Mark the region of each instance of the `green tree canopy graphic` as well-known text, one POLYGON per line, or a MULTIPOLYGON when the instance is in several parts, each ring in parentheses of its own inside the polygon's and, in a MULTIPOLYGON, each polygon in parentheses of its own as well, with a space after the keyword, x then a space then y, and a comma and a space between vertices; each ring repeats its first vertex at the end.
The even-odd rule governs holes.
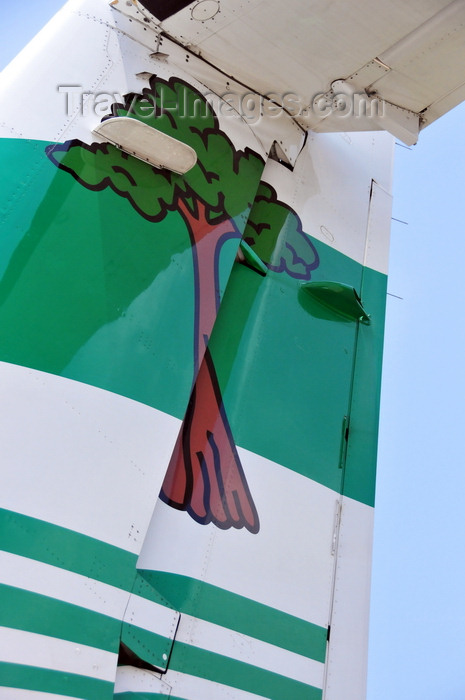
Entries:
POLYGON ((121 196, 126 197, 140 214, 151 221, 160 221, 168 210, 177 210, 180 202, 184 202, 195 214, 197 201, 203 203, 209 221, 232 218, 246 211, 251 206, 255 189, 249 185, 255 183, 263 168, 263 160, 252 149, 236 150, 227 135, 219 129, 217 117, 201 93, 179 79, 163 80, 154 76, 151 81, 151 88, 144 89, 142 95, 128 95, 124 105, 113 105, 113 116, 125 116, 139 120, 192 147, 197 152, 197 164, 183 176, 153 167, 132 157, 107 143, 86 145, 79 140, 49 147, 48 156, 61 168, 68 171, 82 184, 90 189, 99 190, 109 187, 121 196))
POLYGON ((255 252, 270 269, 276 272, 284 272, 297 279, 306 280, 310 279, 311 271, 318 266, 319 260, 317 252, 307 236, 302 230, 302 225, 299 217, 292 209, 278 200, 274 189, 265 182, 261 182, 243 235, 244 241, 253 248, 255 252))

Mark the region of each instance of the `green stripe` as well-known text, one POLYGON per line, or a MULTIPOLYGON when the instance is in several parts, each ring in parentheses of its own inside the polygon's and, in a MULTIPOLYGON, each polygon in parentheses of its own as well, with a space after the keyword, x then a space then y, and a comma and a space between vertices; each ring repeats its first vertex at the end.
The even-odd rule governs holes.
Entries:
POLYGON ((157 604, 170 608, 174 610, 173 606, 170 605, 169 601, 156 590, 140 572, 137 572, 131 594, 139 596, 157 604))
POLYGON ((71 530, 34 518, 0 508, 0 549, 19 555, 30 558, 77 573, 126 590, 130 590, 134 581, 137 556, 125 550, 71 530))
POLYGON ((121 621, 89 610, 83 607, 78 606, 36 593, 0 584, 0 626, 8 627, 66 640, 116 653, 118 652, 121 625, 121 621))
POLYGON ((247 598, 193 578, 165 572, 142 571, 142 575, 179 611, 225 627, 324 663, 326 654, 327 629, 247 598))
POLYGON ((114 683, 75 674, 30 666, 0 662, 0 687, 6 687, 52 693, 87 700, 113 700, 113 693, 114 683))
POLYGON ((170 669, 177 670, 185 673, 263 696, 270 700, 322 700, 322 690, 306 684, 266 670, 227 657, 178 642, 174 646, 170 663, 170 669))
POLYGON ((143 660, 153 665, 162 669, 166 668, 168 662, 162 658, 164 653, 168 659, 173 643, 172 639, 163 636, 139 627, 124 622, 122 627, 121 636, 121 641, 133 652, 143 660))

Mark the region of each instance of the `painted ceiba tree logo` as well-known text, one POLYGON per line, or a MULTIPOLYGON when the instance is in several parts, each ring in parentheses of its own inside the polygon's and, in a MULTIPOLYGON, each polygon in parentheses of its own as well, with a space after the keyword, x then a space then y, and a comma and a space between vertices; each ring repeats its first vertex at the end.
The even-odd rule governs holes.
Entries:
POLYGON ((174 508, 187 511, 199 524, 213 523, 222 529, 244 527, 254 534, 259 531, 259 517, 233 439, 208 343, 220 303, 219 280, 219 252, 227 239, 242 237, 234 219, 248 218, 243 237, 270 270, 286 273, 298 279, 307 280, 318 263, 316 250, 302 229, 300 219, 294 211, 278 200, 273 187, 259 182, 264 163, 258 154, 249 149, 237 150, 225 133, 221 131, 214 111, 202 95, 190 85, 176 78, 166 81, 153 75, 148 88, 139 95, 128 95, 124 105, 113 105, 113 116, 128 116, 138 118, 194 148, 197 154, 197 164, 187 174, 181 175, 151 167, 108 144, 86 144, 77 140, 47 147, 47 155, 55 165, 69 173, 86 188, 97 191, 109 188, 128 201, 141 216, 154 223, 162 221, 169 211, 177 212, 183 219, 191 244, 194 279, 194 367, 192 392, 178 439, 161 489, 160 498, 174 508))

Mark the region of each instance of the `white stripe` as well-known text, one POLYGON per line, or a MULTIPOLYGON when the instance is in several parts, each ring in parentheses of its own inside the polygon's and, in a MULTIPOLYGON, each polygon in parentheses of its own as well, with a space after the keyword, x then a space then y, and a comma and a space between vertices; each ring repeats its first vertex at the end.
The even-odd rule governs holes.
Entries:
POLYGON ((186 697, 192 700, 271 700, 265 696, 259 695, 228 686, 194 676, 175 671, 169 671, 165 678, 172 688, 172 696, 186 697))
POLYGON ((4 662, 32 666, 86 676, 101 680, 113 682, 116 674, 117 654, 105 651, 92 647, 38 634, 8 628, 0 627, 0 660, 4 662))
POLYGON ((271 644, 211 623, 183 614, 180 623, 176 636, 176 642, 181 642, 249 664, 270 672, 279 674, 303 683, 319 688, 323 688, 324 664, 296 653, 271 644))
POLYGON ((342 697, 346 700, 356 700, 366 696, 370 589, 374 509, 344 496, 342 509, 335 583, 335 592, 331 623, 331 632, 327 666, 327 683, 325 687, 325 700, 337 700, 342 697), (350 685, 346 682, 350 676, 350 685))
POLYGON ((19 688, 10 688, 0 687, 0 700, 83 700, 81 698, 59 695, 52 693, 21 689, 19 688))
POLYGON ((140 627, 144 629, 166 637, 172 638, 176 630, 179 617, 179 613, 170 608, 161 605, 136 595, 131 595, 126 612, 124 616, 124 620, 129 623, 140 627))
POLYGON ((2 388, 0 399, 0 443, 2 447, 2 464, 8 467, 8 478, 3 481, 0 497, 2 507, 64 527, 138 554, 144 538, 179 430, 179 420, 141 403, 82 383, 42 372, 0 362, 0 381, 2 388))
POLYGON ((115 618, 122 619, 129 597, 129 593, 123 590, 67 570, 11 553, 0 551, 0 583, 12 586, 53 598, 68 603, 87 608, 89 610, 115 618))
POLYGON ((135 692, 154 693, 169 696, 171 691, 171 687, 161 680, 157 674, 146 670, 139 669, 129 666, 119 666, 117 671, 114 690, 114 694, 129 692, 135 692))

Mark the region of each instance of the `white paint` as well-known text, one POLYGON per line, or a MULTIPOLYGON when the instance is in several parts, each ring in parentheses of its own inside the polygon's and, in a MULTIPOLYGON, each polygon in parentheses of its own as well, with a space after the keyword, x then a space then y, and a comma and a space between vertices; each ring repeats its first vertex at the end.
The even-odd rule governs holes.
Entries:
POLYGON ((367 649, 372 552, 373 525, 374 509, 349 498, 343 497, 332 614, 330 643, 327 661, 327 676, 324 700, 359 700, 366 697, 367 649))
MULTIPOLYGON (((205 94, 213 92, 216 86, 207 87, 189 74, 183 49, 182 62, 156 56, 157 37, 153 22, 148 23, 130 18, 103 0, 71 0, 64 7, 2 73, 0 80, 0 136, 35 139, 53 142, 77 138, 87 143, 100 140, 91 133, 99 125, 104 114, 108 114, 112 103, 121 102, 124 95, 141 92, 149 83, 137 76, 145 73, 167 79, 173 75, 185 80, 205 94), (40 86, 40 94, 24 94, 24 80, 31 85, 40 86), (34 109, 34 120, 30 119, 31 103, 34 109)), ((245 120, 236 113, 232 116, 225 117, 228 134, 237 148, 250 147, 265 157, 264 148, 245 120)))
POLYGON ((366 261, 365 254, 370 202, 371 184, 374 178, 388 193, 391 186, 393 139, 389 134, 313 134, 309 139, 306 149, 300 154, 295 171, 299 179, 296 184, 295 207, 301 216, 304 231, 319 240, 361 264, 365 264, 387 275, 388 263, 388 249, 382 233, 390 228, 391 212, 389 207, 378 210, 376 223, 382 225, 382 230, 371 236, 371 257, 366 261))
POLYGON ((0 700, 82 700, 82 698, 73 697, 69 695, 65 696, 52 693, 14 688, 0 687, 0 700))
MULTIPOLYGON (((248 89, 201 58, 180 45, 163 36, 161 50, 169 55, 169 61, 175 70, 181 70, 182 74, 186 69, 186 56, 189 56, 188 68, 190 76, 203 85, 207 87, 206 92, 217 114, 221 128, 229 134, 235 122, 243 119, 252 129, 265 155, 274 141, 277 139, 290 162, 293 166, 305 140, 305 131, 279 106, 280 100, 278 95, 278 107, 274 106, 273 100, 275 96, 271 95, 267 98, 248 89), (228 103, 222 103, 219 96, 223 97, 228 103), (231 119, 232 114, 236 115, 237 119, 231 119), (251 98, 251 105, 247 102, 251 98)), ((231 137, 237 148, 238 140, 234 132, 231 137)))
POLYGON ((212 19, 216 15, 219 10, 219 2, 216 0, 202 0, 194 5, 191 10, 191 14, 193 19, 201 22, 212 19))
MULTIPOLYGON (((312 126, 326 120, 327 112, 313 107, 315 97, 324 94, 334 81, 359 75, 369 63, 379 59, 390 69, 374 76, 370 73, 357 85, 362 95, 374 90, 383 98, 393 104, 418 113, 430 105, 434 107, 431 115, 433 119, 463 99, 465 9, 461 0, 412 0, 407 4, 401 0, 391 0, 387 3, 375 3, 365 0, 349 3, 344 0, 313 0, 311 4, 298 0, 289 5, 278 0, 249 0, 239 5, 233 0, 221 0, 221 12, 204 23, 192 22, 190 6, 184 8, 162 22, 163 29, 170 35, 257 92, 291 93, 298 97, 298 108, 293 112, 299 123, 312 126)), ((356 112, 352 119, 352 110, 338 109, 330 105, 334 118, 333 131, 377 130, 382 125, 373 118, 364 119, 356 112)))
POLYGON ((74 605, 82 607, 94 612, 118 619, 122 619, 128 602, 129 593, 123 590, 67 570, 24 557, 6 552, 0 552, 0 583, 49 597, 74 605))
POLYGON ((3 469, 8 472, 0 497, 0 506, 68 528, 135 553, 139 552, 179 430, 180 420, 132 400, 82 383, 0 362, 0 381, 3 389, 0 398, 0 435, 3 469))
POLYGON ((220 626, 183 614, 176 636, 176 641, 184 642, 214 653, 220 654, 225 656, 295 680, 319 688, 323 687, 324 664, 271 644, 256 639, 244 634, 235 632, 220 626))
POLYGON ((172 696, 189 698, 189 700, 270 700, 263 696, 252 693, 194 676, 174 671, 168 671, 165 677, 172 689, 172 696))
POLYGON ((387 269, 386 265, 389 258, 390 230, 391 226, 392 199, 392 195, 384 189, 377 183, 373 181, 372 193, 369 210, 367 243, 366 248, 364 264, 373 269, 382 270, 387 269))
POLYGON ((317 240, 358 262, 387 275, 388 261, 389 233, 391 220, 391 198, 390 194, 393 147, 393 138, 388 134, 363 134, 310 134, 305 148, 299 154, 293 173, 278 163, 268 159, 262 178, 276 189, 279 198, 300 214, 303 230, 317 240), (370 199, 372 180, 377 181, 376 207, 370 210, 370 199), (367 232, 369 241, 369 255, 367 255, 367 232))
MULTIPOLYGON (((85 12, 85 4, 75 0, 63 8, 5 70, 2 75, 2 96, 4 92, 1 122, 5 124, 5 135, 51 140, 60 140, 75 117, 75 113, 68 116, 64 96, 58 89, 60 85, 75 86, 81 85, 90 92, 101 91, 113 67, 113 62, 107 52, 109 33, 108 27, 91 12, 87 18, 81 11, 81 7, 85 12), (28 75, 33 85, 37 86, 36 94, 32 93, 21 103, 13 99, 14 104, 6 105, 7 95, 13 96, 24 80, 28 75), (84 58, 80 38, 85 32, 87 36, 87 46, 99 47, 93 53, 90 65, 84 58), (34 109, 35 119, 30 119, 31 108, 34 109), (7 133, 9 129, 15 130, 13 134, 7 133), (51 53, 50 46, 55 47, 51 53)), ((110 11, 106 3, 99 3, 99 14, 108 20, 110 11)))
POLYGON ((34 633, 4 627, 0 627, 0 660, 7 663, 12 663, 48 669, 86 676, 105 681, 113 682, 115 677, 117 660, 117 654, 101 650, 93 647, 34 633))
POLYGON ((124 621, 155 633, 173 639, 179 618, 179 613, 170 608, 161 605, 139 596, 131 595, 128 604, 124 617, 124 621))
POLYGON ((161 679, 159 675, 153 672, 128 666, 119 666, 116 675, 114 691, 114 696, 127 692, 143 692, 169 696, 171 691, 171 687, 161 679))

